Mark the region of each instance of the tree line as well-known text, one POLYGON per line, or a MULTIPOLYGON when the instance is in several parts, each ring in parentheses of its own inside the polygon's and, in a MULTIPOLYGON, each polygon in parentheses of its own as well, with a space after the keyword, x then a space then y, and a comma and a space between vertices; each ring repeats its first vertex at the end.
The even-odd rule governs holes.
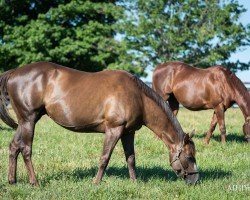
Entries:
POLYGON ((220 1, 216 0, 130 0, 42 0, 0 0, 0 70, 4 71, 37 61, 50 61, 84 71, 99 71, 105 69, 123 69, 141 76, 145 75, 145 67, 172 60, 178 60, 204 68, 217 64, 221 64, 229 68, 233 71, 248 69, 250 64, 238 61, 230 62, 229 57, 236 51, 250 45, 250 24, 245 26, 239 22, 239 17, 247 10, 235 0, 220 1))

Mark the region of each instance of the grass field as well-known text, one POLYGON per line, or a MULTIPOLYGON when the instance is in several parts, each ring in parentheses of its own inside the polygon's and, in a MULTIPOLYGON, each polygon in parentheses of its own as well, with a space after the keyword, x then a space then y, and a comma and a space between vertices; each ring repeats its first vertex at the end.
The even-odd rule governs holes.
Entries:
POLYGON ((10 141, 13 136, 13 130, 6 128, 0 132, 0 199, 104 199, 221 199, 249 199, 250 193, 250 144, 244 143, 242 129, 243 117, 239 109, 229 109, 226 114, 226 124, 228 136, 226 145, 221 145, 218 128, 216 129, 215 134, 208 146, 203 145, 203 134, 208 128, 212 115, 212 111, 193 112, 181 109, 178 116, 182 126, 186 132, 196 129, 197 135, 194 136, 194 140, 197 150, 197 161, 201 174, 201 182, 196 186, 187 186, 184 181, 177 178, 169 165, 168 156, 168 151, 163 142, 155 138, 151 131, 144 127, 137 132, 135 141, 137 173, 137 181, 134 183, 129 180, 128 173, 120 141, 113 153, 112 157, 102 183, 97 186, 92 183, 94 177, 97 171, 99 158, 102 148, 103 138, 103 134, 79 133, 73 133, 58 126, 46 117, 42 118, 37 125, 36 130, 33 147, 33 161, 36 173, 40 184, 40 188, 35 188, 29 185, 27 173, 21 156, 19 155, 17 179, 18 183, 14 186, 10 186, 7 181, 8 159, 8 146, 10 141))

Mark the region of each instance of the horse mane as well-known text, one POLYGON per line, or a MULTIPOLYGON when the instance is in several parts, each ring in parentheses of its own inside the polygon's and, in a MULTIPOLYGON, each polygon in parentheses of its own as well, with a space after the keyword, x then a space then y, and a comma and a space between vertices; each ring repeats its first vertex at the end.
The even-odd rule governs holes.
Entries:
POLYGON ((167 116, 170 121, 173 125, 176 130, 178 135, 181 140, 184 138, 184 133, 180 124, 176 117, 171 110, 168 103, 158 94, 152 89, 137 77, 136 76, 132 76, 133 81, 136 83, 139 88, 143 91, 145 95, 154 101, 164 112, 167 116))
POLYGON ((240 94, 245 98, 248 99, 246 98, 250 98, 250 96, 247 89, 243 83, 234 73, 229 70, 226 70, 229 76, 228 76, 232 86, 233 86, 233 87, 235 91, 236 92, 240 94))

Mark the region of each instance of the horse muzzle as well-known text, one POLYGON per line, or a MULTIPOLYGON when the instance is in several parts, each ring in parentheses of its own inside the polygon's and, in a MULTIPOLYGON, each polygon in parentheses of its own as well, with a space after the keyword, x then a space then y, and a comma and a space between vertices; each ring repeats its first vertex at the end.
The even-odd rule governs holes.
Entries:
POLYGON ((199 173, 195 173, 193 174, 189 174, 184 177, 184 181, 185 179, 186 184, 192 185, 196 185, 196 184, 199 179, 199 173))

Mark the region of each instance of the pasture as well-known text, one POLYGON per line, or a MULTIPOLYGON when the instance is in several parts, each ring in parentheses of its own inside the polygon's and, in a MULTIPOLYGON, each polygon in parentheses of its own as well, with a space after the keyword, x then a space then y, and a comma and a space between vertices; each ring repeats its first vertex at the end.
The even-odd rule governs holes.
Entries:
POLYGON ((197 161, 201 174, 201 179, 199 184, 194 187, 186 185, 184 181, 177 178, 169 165, 168 156, 168 149, 164 146, 163 142, 156 138, 150 130, 144 127, 137 132, 135 142, 137 174, 137 182, 130 181, 122 147, 120 141, 116 146, 101 184, 97 186, 93 184, 93 179, 97 171, 104 138, 102 134, 83 133, 73 133, 57 125, 47 117, 43 117, 37 124, 35 134, 33 146, 33 161, 40 187, 36 188, 29 185, 28 180, 28 176, 21 155, 19 156, 18 163, 17 179, 18 183, 14 186, 10 186, 7 181, 8 163, 8 146, 13 136, 13 130, 4 126, 0 133, 0 199, 120 199, 248 199, 250 195, 250 144, 244 143, 242 129, 243 117, 239 109, 229 109, 226 113, 227 142, 224 146, 220 142, 219 130, 216 128, 215 134, 208 146, 203 145, 203 134, 209 127, 213 111, 208 111, 192 112, 182 108, 179 112, 178 117, 185 132, 191 132, 194 128, 196 131, 194 138, 197 150, 197 161))

